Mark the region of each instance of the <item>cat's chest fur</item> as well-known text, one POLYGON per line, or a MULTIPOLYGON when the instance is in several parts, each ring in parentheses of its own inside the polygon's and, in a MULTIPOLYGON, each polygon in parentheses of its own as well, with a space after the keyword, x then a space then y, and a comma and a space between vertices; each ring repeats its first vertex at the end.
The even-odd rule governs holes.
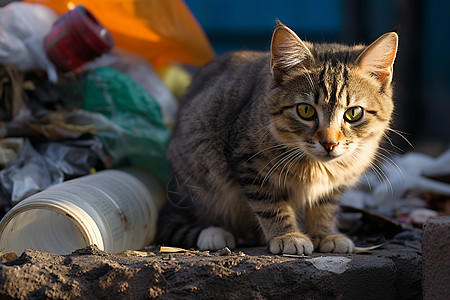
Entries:
POLYGON ((333 197, 333 194, 352 185, 358 181, 361 171, 349 170, 351 169, 345 170, 346 166, 342 165, 330 166, 325 166, 318 164, 313 164, 305 162, 304 165, 300 165, 287 180, 287 184, 291 201, 294 207, 301 208, 307 206, 311 206, 315 205, 317 201, 327 199, 325 198, 333 197))

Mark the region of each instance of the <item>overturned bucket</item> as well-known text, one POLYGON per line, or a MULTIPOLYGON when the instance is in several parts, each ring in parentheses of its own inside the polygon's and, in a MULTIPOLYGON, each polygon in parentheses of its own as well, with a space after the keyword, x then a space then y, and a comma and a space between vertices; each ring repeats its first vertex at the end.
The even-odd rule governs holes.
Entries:
POLYGON ((13 251, 18 254, 27 249, 34 249, 59 254, 68 254, 77 249, 96 244, 99 249, 112 253, 116 253, 126 250, 138 250, 152 242, 156 232, 156 222, 158 210, 165 200, 164 191, 157 181, 145 173, 134 169, 123 169, 119 170, 107 170, 61 183, 25 199, 11 209, 0 222, 0 246, 3 252, 13 251))

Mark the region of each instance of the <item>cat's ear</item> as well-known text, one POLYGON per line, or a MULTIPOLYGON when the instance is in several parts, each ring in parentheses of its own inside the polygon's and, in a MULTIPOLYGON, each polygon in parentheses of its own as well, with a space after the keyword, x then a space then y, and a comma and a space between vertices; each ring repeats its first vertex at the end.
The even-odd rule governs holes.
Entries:
POLYGON ((305 63, 307 60, 312 58, 311 52, 303 41, 290 29, 278 20, 277 21, 277 25, 272 36, 271 51, 271 69, 272 75, 276 78, 288 74, 290 69, 297 67, 301 64, 305 63))
POLYGON ((361 53, 357 59, 357 64, 365 71, 376 78, 380 82, 391 83, 393 72, 393 66, 397 51, 398 43, 398 35, 394 32, 390 32, 383 35, 370 45, 361 53))

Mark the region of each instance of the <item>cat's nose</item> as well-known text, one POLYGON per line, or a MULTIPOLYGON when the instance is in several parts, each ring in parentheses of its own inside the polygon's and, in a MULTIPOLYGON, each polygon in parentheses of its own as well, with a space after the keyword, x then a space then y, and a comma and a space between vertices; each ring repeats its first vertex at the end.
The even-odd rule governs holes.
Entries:
POLYGON ((339 142, 331 142, 327 141, 325 142, 320 142, 320 143, 329 154, 335 147, 339 145, 339 142))

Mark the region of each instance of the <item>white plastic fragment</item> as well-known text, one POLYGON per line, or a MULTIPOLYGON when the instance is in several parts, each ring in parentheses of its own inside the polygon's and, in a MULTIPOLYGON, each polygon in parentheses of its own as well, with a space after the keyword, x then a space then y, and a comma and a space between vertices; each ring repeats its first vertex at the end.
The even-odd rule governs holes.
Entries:
POLYGON ((304 259, 307 261, 313 264, 317 269, 331 272, 337 274, 341 274, 345 272, 348 268, 347 264, 352 260, 346 257, 336 256, 321 256, 319 257, 312 258, 308 259, 304 259))

